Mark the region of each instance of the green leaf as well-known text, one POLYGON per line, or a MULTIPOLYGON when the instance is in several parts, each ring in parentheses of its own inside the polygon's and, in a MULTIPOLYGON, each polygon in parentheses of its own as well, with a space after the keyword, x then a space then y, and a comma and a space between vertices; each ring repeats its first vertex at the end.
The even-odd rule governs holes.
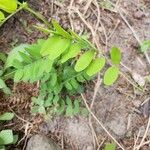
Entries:
POLYGON ((13 143, 13 134, 12 130, 2 130, 0 133, 0 145, 7 145, 13 143))
POLYGON ((0 150, 6 150, 4 145, 0 145, 0 150))
POLYGON ((48 96, 49 97, 45 100, 44 105, 46 107, 48 107, 52 105, 53 95, 51 92, 48 96))
POLYGON ((57 95, 56 94, 53 100, 53 104, 56 105, 57 105, 57 104, 59 100, 59 96, 57 95))
POLYGON ((45 115, 46 113, 45 107, 44 106, 40 106, 38 109, 38 113, 43 114, 45 115))
POLYGON ((42 39, 38 39, 37 42, 37 43, 30 45, 26 48, 24 49, 29 53, 27 54, 31 54, 29 55, 33 57, 31 58, 34 58, 36 61, 36 59, 40 59, 41 57, 41 56, 40 52, 42 47, 46 40, 42 39))
POLYGON ((6 112, 8 113, 4 113, 4 114, 0 116, 0 120, 3 121, 8 121, 13 119, 14 118, 14 114, 12 113, 6 112))
POLYGON ((80 53, 81 49, 81 44, 79 43, 75 43, 71 44, 71 45, 67 53, 64 54, 61 59, 61 63, 63 63, 70 59, 70 58, 74 58, 75 57, 80 53))
POLYGON ((87 68, 86 71, 87 75, 92 76, 96 74, 97 73, 102 70, 105 65, 106 60, 105 59, 104 57, 100 57, 102 58, 97 58, 93 60, 87 68))
POLYGON ((59 36, 53 36, 49 38, 48 38, 44 44, 43 45, 41 50, 41 54, 44 56, 49 55, 49 59, 53 60, 60 56, 66 49, 67 51, 67 49, 70 45, 70 40, 68 39, 62 38, 59 36))
POLYGON ((60 105, 57 110, 57 112, 59 115, 63 113, 65 110, 65 104, 64 100, 60 100, 60 105))
POLYGON ((23 69, 20 69, 16 71, 14 77, 14 82, 16 82, 16 83, 20 81, 22 78, 24 74, 23 71, 23 69))
POLYGON ((71 82, 65 82, 65 85, 66 89, 67 89, 71 91, 73 88, 71 84, 69 83, 71 82))
POLYGON ((78 75, 80 76, 76 76, 78 77, 76 78, 78 82, 81 82, 82 83, 86 81, 84 77, 82 75, 78 75))
POLYGON ((0 53, 0 60, 4 62, 5 63, 7 59, 6 54, 1 52, 0 53))
POLYGON ((80 109, 79 100, 75 100, 74 103, 74 108, 73 112, 74 110, 74 115, 77 115, 80 111, 80 109))
POLYGON ((43 97, 38 96, 40 97, 37 98, 33 97, 31 98, 33 103, 37 105, 42 106, 44 105, 44 102, 43 97))
POLYGON ((66 109, 66 116, 70 117, 73 116, 73 108, 70 106, 69 105, 66 109))
POLYGON ((149 50, 150 50, 150 40, 145 40, 145 42, 144 40, 140 46, 141 46, 141 52, 145 52, 149 50))
POLYGON ((77 79, 72 79, 71 78, 70 83, 75 90, 77 90, 79 86, 79 83, 75 80, 77 79))
POLYGON ((86 116, 86 118, 89 114, 89 110, 88 112, 87 108, 82 108, 81 111, 81 115, 86 116))
POLYGON ((68 96, 66 99, 67 106, 66 111, 66 116, 73 116, 73 105, 71 100, 68 96))
POLYGON ((12 1, 8 0, 0 0, 0 9, 1 9, 9 13, 14 13, 12 12, 16 11, 17 7, 17 0, 10 0, 12 1))
POLYGON ((104 75, 104 84, 108 86, 112 85, 117 79, 119 75, 119 68, 118 68, 114 66, 109 68, 108 68, 104 75))
POLYGON ((0 21, 4 20, 5 18, 4 13, 0 11, 0 21))
POLYGON ((76 75, 76 71, 74 70, 72 66, 65 66, 65 68, 63 70, 63 80, 66 80, 71 78, 76 75))
POLYGON ((50 81, 49 81, 51 86, 54 87, 56 85, 57 81, 57 73, 55 72, 51 74, 50 81))
POLYGON ((88 67, 92 60, 94 56, 95 52, 94 50, 91 50, 84 53, 84 54, 80 56, 80 57, 77 61, 75 65, 75 71, 79 72, 83 70, 88 67))
POLYGON ((7 87, 6 86, 5 82, 1 79, 0 80, 0 89, 7 87))
POLYGON ((24 61, 24 62, 28 63, 32 63, 32 60, 29 55, 22 52, 19 52, 20 55, 24 61))
POLYGON ((120 49, 116 47, 112 47, 111 51, 110 52, 111 60, 113 64, 118 65, 120 64, 121 58, 121 53, 120 49))
POLYGON ((54 86, 53 90, 55 94, 59 94, 61 92, 62 88, 62 84, 60 83, 56 83, 55 88, 54 86))
POLYGON ((104 150, 116 150, 116 144, 114 143, 107 143, 105 146, 104 150))
POLYGON ((66 103, 68 106, 73 107, 71 99, 68 97, 66 99, 66 103))
POLYGON ((6 86, 6 87, 3 88, 3 92, 6 94, 11 94, 11 92, 10 88, 6 86))
POLYGON ((33 106, 31 109, 31 113, 34 114, 35 114, 39 112, 38 109, 39 111, 39 106, 33 106))
POLYGON ((23 68, 23 66, 22 62, 18 61, 20 60, 14 59, 13 63, 12 64, 13 67, 17 69, 19 69, 23 68))
POLYGON ((71 39, 72 38, 70 34, 63 29, 56 20, 52 20, 53 27, 55 28, 58 33, 59 34, 66 38, 70 38, 71 39))
POLYGON ((17 135, 13 135, 13 144, 16 144, 19 138, 19 136, 17 135))
POLYGON ((25 52, 25 48, 26 48, 30 45, 26 44, 21 44, 20 46, 16 47, 12 50, 10 52, 8 55, 8 57, 5 65, 5 69, 9 68, 9 67, 13 66, 13 63, 15 59, 16 59, 21 62, 23 61, 22 57, 20 56, 19 52, 25 52))

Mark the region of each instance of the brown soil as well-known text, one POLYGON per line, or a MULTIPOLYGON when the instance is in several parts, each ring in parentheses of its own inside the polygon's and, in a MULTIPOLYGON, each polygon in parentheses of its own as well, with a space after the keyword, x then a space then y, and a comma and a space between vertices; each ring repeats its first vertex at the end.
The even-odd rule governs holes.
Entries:
MULTIPOLYGON (((0 99, 0 113, 7 111, 13 110, 17 115, 16 119, 2 126, 6 128, 10 127, 11 128, 22 137, 23 137, 27 128, 28 132, 27 136, 16 146, 21 148, 26 144, 26 140, 32 135, 36 133, 41 133, 51 137, 52 138, 61 145, 63 140, 66 149, 78 150, 95 150, 93 138, 93 133, 89 125, 88 118, 80 116, 72 118, 56 117, 45 122, 42 116, 32 116, 30 113, 31 101, 31 97, 37 94, 38 90, 36 86, 22 83, 12 87, 14 95, 7 97, 2 95, 0 99), (32 123, 32 126, 28 123, 32 123)), ((104 87, 103 84, 99 87, 95 102, 92 110, 100 121, 101 120, 107 129, 125 148, 125 150, 132 150, 134 145, 134 141, 140 128, 146 128, 146 127, 150 113, 150 102, 146 105, 142 105, 143 102, 150 97, 150 92, 149 94, 150 87, 147 82, 145 86, 145 92, 139 92, 121 75, 116 84, 111 87, 104 87)), ((113 5, 109 8, 104 8, 104 5, 100 5, 100 18, 101 22, 98 26, 97 39, 100 44, 102 49, 106 52, 114 45, 120 47, 123 55, 121 70, 131 78, 133 73, 136 73, 143 77, 150 74, 149 65, 145 57, 139 50, 139 44, 129 27, 126 24, 121 16, 115 11, 113 5), (124 65, 128 67, 131 71, 125 68, 124 65)), ((21 43, 34 43, 37 39, 47 37, 43 33, 33 28, 33 25, 41 23, 33 16, 25 11, 21 11, 5 23, 0 29, 0 47, 1 51, 8 52, 15 46, 21 43)), ((91 31, 88 27, 78 15, 77 13, 68 14, 70 1, 68 0, 29 0, 30 6, 44 15, 49 21, 53 18, 57 19, 64 28, 73 28, 78 33, 88 35, 92 41, 91 31)), ((134 30, 141 41, 146 39, 150 39, 150 0, 123 0, 118 3, 119 8, 123 9, 123 15, 134 30)), ((103 145, 99 148, 102 149, 106 142, 112 141, 111 139, 96 122, 92 119, 93 126, 98 139, 98 143, 103 145)), ((97 22, 97 9, 94 4, 91 4, 84 17, 94 30, 97 22)), ((82 15, 86 8, 87 1, 83 0, 74 0, 72 6, 78 9, 82 15)), ((89 84, 85 93, 88 104, 90 104, 94 91, 94 84, 89 84)), ((150 143, 141 148, 141 150, 150 150, 150 143)), ((139 143, 143 136, 142 133, 137 143, 139 143)), ((147 141, 150 137, 150 131, 147 138, 147 141)), ((11 147, 10 149, 16 149, 11 147)))

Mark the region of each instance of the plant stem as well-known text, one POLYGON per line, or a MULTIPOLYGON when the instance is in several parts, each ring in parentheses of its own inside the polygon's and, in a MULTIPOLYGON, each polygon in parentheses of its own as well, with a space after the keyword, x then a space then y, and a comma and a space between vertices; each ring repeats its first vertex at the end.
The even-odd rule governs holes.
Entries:
POLYGON ((27 3, 23 3, 23 4, 19 2, 17 2, 20 6, 24 5, 26 6, 22 8, 24 8, 24 10, 26 10, 35 16, 40 20, 43 22, 44 22, 45 25, 49 28, 51 28, 51 26, 45 17, 41 14, 35 11, 29 7, 27 3))
POLYGON ((12 13, 8 16, 1 22, 0 23, 0 27, 10 18, 21 10, 26 6, 23 5, 19 7, 16 11, 12 13))

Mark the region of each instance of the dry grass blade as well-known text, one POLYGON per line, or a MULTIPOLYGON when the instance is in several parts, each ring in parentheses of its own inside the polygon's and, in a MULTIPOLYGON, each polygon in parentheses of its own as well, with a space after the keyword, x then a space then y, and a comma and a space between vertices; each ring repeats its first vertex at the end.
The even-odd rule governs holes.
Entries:
POLYGON ((148 132, 150 128, 150 116, 149 118, 145 132, 143 137, 140 143, 137 147, 136 150, 139 150, 142 146, 147 136, 148 132))
POLYGON ((114 142, 123 150, 125 150, 125 148, 116 140, 106 128, 103 124, 94 114, 91 110, 86 101, 85 96, 84 98, 83 94, 81 94, 83 100, 86 106, 86 107, 92 116, 102 128, 114 142))

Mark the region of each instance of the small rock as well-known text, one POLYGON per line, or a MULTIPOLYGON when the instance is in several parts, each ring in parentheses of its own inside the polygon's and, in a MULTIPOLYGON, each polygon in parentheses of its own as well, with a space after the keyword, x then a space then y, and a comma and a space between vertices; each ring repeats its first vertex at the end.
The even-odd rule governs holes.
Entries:
POLYGON ((28 142, 26 150, 61 150, 58 145, 57 145, 50 139, 44 136, 40 135, 34 135, 33 138, 32 136, 28 142))
POLYGON ((127 131, 126 126, 125 120, 126 122, 125 118, 124 118, 120 116, 115 118, 113 118, 115 119, 107 123, 107 125, 109 128, 110 129, 116 134, 114 135, 116 135, 121 138, 122 137, 124 136, 127 131))

